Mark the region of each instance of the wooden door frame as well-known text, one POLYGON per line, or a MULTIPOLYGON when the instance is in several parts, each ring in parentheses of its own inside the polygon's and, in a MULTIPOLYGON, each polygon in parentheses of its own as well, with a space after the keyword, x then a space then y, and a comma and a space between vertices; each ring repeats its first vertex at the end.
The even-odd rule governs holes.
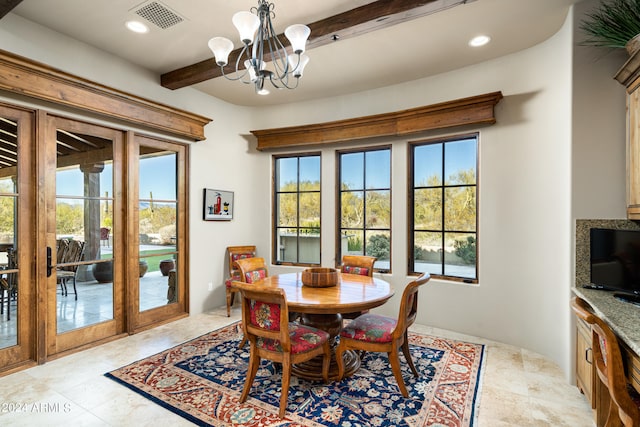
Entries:
POLYGON ((32 261, 33 247, 32 231, 36 220, 36 193, 29 177, 34 176, 35 165, 36 161, 33 148, 35 143, 35 125, 37 117, 33 109, 28 109, 6 104, 0 102, 0 115, 18 123, 17 142, 18 147, 17 154, 17 194, 17 231, 13 239, 18 245, 17 264, 20 271, 17 278, 18 282, 19 296, 17 300, 17 344, 0 350, 0 365, 7 374, 26 367, 34 365, 37 357, 36 350, 36 327, 38 320, 38 312, 30 308, 36 307, 37 291, 34 273, 30 266, 32 261))

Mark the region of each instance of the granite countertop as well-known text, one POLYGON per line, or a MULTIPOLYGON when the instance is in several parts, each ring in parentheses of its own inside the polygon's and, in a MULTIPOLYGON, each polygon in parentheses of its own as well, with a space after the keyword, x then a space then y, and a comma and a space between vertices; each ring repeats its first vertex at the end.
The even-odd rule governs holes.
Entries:
POLYGON ((640 307, 633 304, 615 299, 612 291, 597 290, 578 287, 574 287, 572 290, 574 294, 587 302, 592 308, 595 313, 611 327, 619 338, 632 350, 638 355, 640 355, 640 307))

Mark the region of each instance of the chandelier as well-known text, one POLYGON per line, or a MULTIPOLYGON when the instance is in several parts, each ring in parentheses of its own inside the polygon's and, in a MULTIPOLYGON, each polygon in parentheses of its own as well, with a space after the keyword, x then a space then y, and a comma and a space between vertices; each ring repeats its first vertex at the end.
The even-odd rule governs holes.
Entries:
POLYGON ((274 4, 264 0, 258 0, 258 6, 251 8, 250 12, 244 11, 234 14, 232 21, 239 33, 243 46, 242 50, 237 57, 234 71, 230 74, 225 73, 225 67, 234 46, 232 41, 223 37, 215 37, 209 40, 208 45, 215 57, 216 64, 221 68, 222 75, 229 80, 239 80, 246 84, 254 84, 256 92, 261 95, 269 94, 268 84, 265 88, 265 81, 269 81, 275 88, 296 89, 304 69, 309 60, 308 56, 304 54, 306 42, 311 30, 305 25, 297 24, 287 27, 284 33, 291 45, 292 53, 288 53, 286 48, 274 30, 272 20, 275 16, 274 11, 274 4), (267 61, 272 65, 267 69, 267 61))

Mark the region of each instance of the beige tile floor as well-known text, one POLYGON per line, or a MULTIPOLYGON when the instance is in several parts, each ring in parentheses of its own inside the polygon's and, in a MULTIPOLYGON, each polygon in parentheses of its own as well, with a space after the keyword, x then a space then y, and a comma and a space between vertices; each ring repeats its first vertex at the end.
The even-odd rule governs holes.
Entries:
MULTIPOLYGON (((33 368, 0 378, 0 426, 185 426, 193 424, 105 377, 104 373, 158 352, 240 319, 239 310, 234 308, 232 318, 227 318, 224 307, 211 312, 193 316, 147 331, 68 356, 33 368), (29 412, 18 412, 16 407, 27 408, 29 412)), ((414 324, 414 331, 487 344, 486 360, 477 427, 525 426, 568 426, 572 427, 593 426, 590 408, 575 386, 566 383, 560 369, 548 360, 530 351, 472 337, 414 324)))

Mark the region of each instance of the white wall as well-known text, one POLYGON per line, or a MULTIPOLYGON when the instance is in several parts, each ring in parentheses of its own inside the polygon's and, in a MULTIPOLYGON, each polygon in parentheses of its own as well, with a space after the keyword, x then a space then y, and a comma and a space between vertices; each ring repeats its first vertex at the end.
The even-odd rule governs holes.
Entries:
MULTIPOLYGON (((572 242, 575 242, 575 219, 618 219, 626 217, 626 188, 625 117, 626 113, 625 88, 613 78, 628 57, 626 51, 622 50, 611 51, 607 49, 579 46, 580 41, 584 39, 582 32, 576 31, 575 39, 576 46, 573 52, 573 88, 571 180, 572 196, 572 242)), ((585 13, 593 10, 602 3, 597 0, 586 0, 576 4, 574 10, 574 24, 577 28, 585 13)), ((573 314, 570 310, 566 314, 571 325, 571 337, 566 344, 568 353, 573 355, 575 344, 575 322, 573 314)), ((570 284, 575 283, 575 245, 571 253, 572 259, 570 275, 570 284)), ((573 374, 573 368, 568 371, 573 374)))
MULTIPOLYGON (((418 323, 459 331, 524 347, 549 356, 566 369, 569 362, 565 344, 568 339, 568 299, 571 240, 570 208, 571 120, 571 56, 572 26, 570 21, 551 39, 528 50, 474 66, 430 78, 356 95, 273 108, 262 113, 260 127, 277 127, 300 123, 312 116, 316 122, 398 110, 501 90, 505 98, 496 107, 497 124, 482 128, 480 136, 479 286, 434 280, 422 293, 418 323)), ((396 315, 401 291, 410 278, 406 276, 406 182, 407 148, 406 139, 395 139, 393 143, 393 274, 386 277, 397 291, 392 304, 387 304, 379 310, 396 315)), ((335 187, 334 148, 323 148, 323 243, 323 265, 331 265, 335 256, 332 242, 334 222, 333 197, 335 187)), ((263 202, 269 203, 269 182, 262 181, 260 191, 264 193, 263 202)), ((368 143, 385 143, 390 139, 377 139, 368 143)), ((412 139, 439 134, 432 132, 412 139)))
MULTIPOLYGON (((189 88, 172 91, 160 87, 157 76, 87 46, 10 14, 0 21, 0 47, 116 88, 213 118, 213 122, 204 129, 208 140, 192 144, 190 186, 190 276, 191 282, 190 309, 193 314, 224 304, 225 246, 237 244, 257 244, 259 253, 270 259, 271 153, 257 152, 249 130, 333 120, 398 110, 501 90, 505 97, 496 107, 497 124, 481 128, 480 143, 479 286, 434 280, 422 293, 419 323, 481 336, 527 348, 552 358, 570 375, 571 364, 569 300, 573 266, 573 206, 575 215, 604 215, 601 210, 590 209, 592 197, 588 183, 580 184, 588 172, 572 173, 572 161, 581 167, 608 153, 595 142, 601 133, 619 138, 618 120, 607 120, 608 109, 596 113, 588 104, 614 106, 620 94, 617 87, 600 84, 601 73, 573 72, 572 56, 574 27, 572 15, 556 35, 531 49, 453 72, 366 93, 263 109, 250 109, 233 106, 189 88), (235 191, 234 221, 228 222, 202 222, 202 188, 235 191), (571 143, 599 147, 600 153, 585 155, 571 143), (600 89, 595 104, 586 89, 593 84, 600 89), (580 106, 573 106, 572 77, 574 90, 580 92, 580 106), (216 286, 213 292, 206 291, 209 281, 216 286), (579 190, 572 196, 572 184, 579 190)), ((400 293, 410 278, 406 276, 406 139, 387 138, 361 142, 365 144, 393 143, 393 258, 393 274, 386 276, 398 293, 381 311, 395 315, 400 293)), ((335 147, 322 148, 322 265, 334 265, 334 229, 335 147)), ((616 166, 620 155, 618 147, 615 161, 604 163, 602 175, 612 172, 612 184, 623 180, 616 166)), ((620 195, 604 185, 598 191, 613 203, 620 195)), ((445 132, 433 132, 411 138, 434 137, 445 132)), ((271 272, 292 270, 272 265, 271 272)), ((26 102, 7 95, 10 101, 26 102)), ((616 210, 609 215, 622 215, 616 210)))

